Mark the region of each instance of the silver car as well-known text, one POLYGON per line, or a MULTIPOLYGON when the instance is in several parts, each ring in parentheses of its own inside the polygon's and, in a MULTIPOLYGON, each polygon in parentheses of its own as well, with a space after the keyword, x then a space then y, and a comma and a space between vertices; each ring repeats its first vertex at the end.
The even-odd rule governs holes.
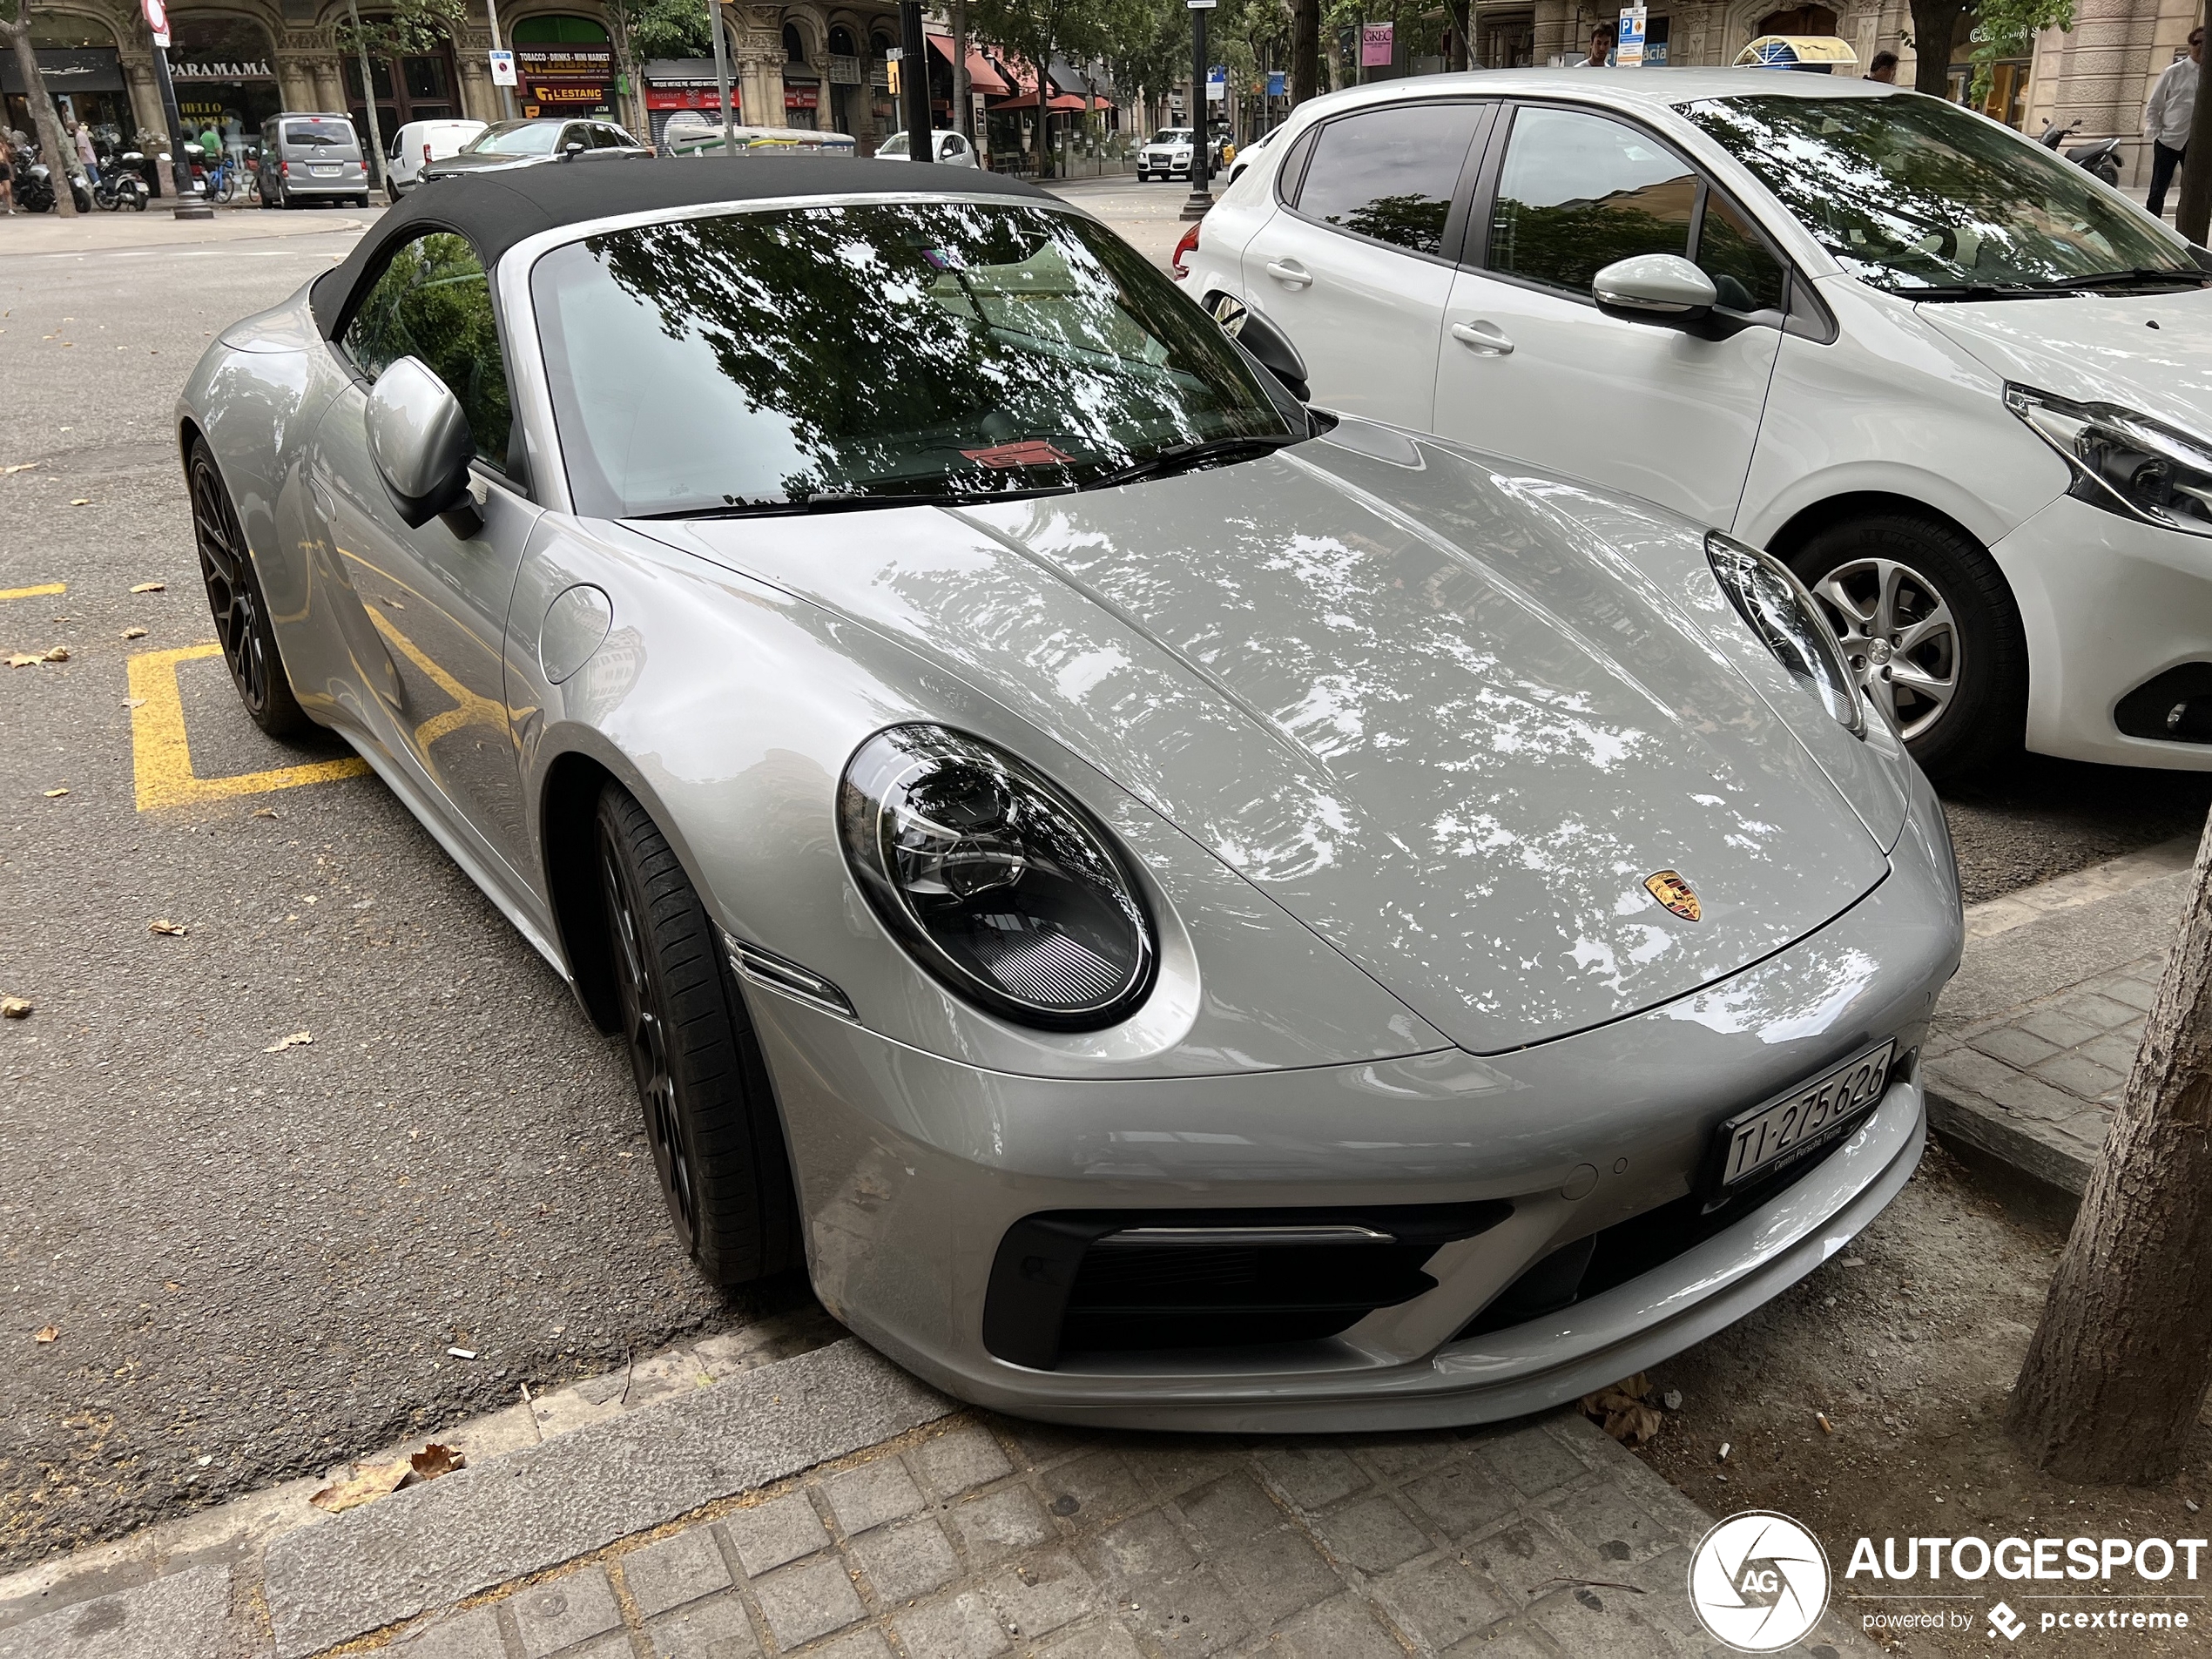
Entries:
POLYGON ((1918 1049, 1962 941, 1955 870, 1939 806, 1785 568, 1662 510, 1298 401, 1248 317, 1236 339, 1082 211, 988 172, 920 189, 819 158, 631 169, 538 168, 412 195, 307 290, 225 331, 192 376, 177 421, 216 630, 248 711, 272 733, 327 725, 352 743, 627 1049, 677 1235, 705 1275, 732 1284, 804 1262, 823 1304, 864 1338, 957 1396, 1048 1419, 1240 1430, 1472 1422, 1530 1411, 1627 1374, 1738 1318, 1838 1251, 1908 1179, 1925 1141, 1918 1049))

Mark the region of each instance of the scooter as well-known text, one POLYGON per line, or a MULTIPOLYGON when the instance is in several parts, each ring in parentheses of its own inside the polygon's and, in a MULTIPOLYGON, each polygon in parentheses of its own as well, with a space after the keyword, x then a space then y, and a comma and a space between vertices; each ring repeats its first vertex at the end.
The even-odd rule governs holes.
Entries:
MULTIPOLYGON (((2108 185, 2118 186, 2122 165, 2118 154, 2121 138, 2114 137, 2095 143, 2076 145, 2064 152, 2066 159, 2083 168, 2108 185)), ((2055 152, 2080 127, 2079 118, 2062 128, 2054 120, 2047 122, 2039 141, 2055 152)))
MULTIPOLYGON (((29 212, 51 212, 56 203, 50 166, 38 159, 37 146, 24 145, 18 151, 14 170, 14 196, 17 204, 29 212)), ((93 209, 88 192, 72 177, 70 181, 78 212, 89 214, 93 209)))
POLYGON ((113 156, 103 169, 100 180, 92 189, 93 203, 103 211, 113 212, 121 209, 141 212, 146 209, 150 192, 139 168, 144 156, 133 150, 113 156))

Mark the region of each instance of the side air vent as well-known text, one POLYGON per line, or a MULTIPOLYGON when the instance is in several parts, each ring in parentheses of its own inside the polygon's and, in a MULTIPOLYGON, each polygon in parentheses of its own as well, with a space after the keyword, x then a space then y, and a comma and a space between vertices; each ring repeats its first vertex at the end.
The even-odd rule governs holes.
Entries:
POLYGON ((1436 1285, 1422 1267, 1442 1244, 1485 1232, 1511 1213, 1509 1204, 1491 1202, 1453 1205, 1379 1206, 1333 1211, 1050 1211, 1024 1218, 1008 1231, 995 1259, 982 1324, 985 1345, 999 1359, 1038 1369, 1054 1369, 1065 1353, 1244 1346, 1312 1340, 1339 1334, 1372 1311, 1411 1299, 1436 1285))
POLYGON ((2114 725, 2122 734, 2138 738, 2212 745, 2212 661, 2180 664, 2161 673, 2121 698, 2114 711, 2114 725))

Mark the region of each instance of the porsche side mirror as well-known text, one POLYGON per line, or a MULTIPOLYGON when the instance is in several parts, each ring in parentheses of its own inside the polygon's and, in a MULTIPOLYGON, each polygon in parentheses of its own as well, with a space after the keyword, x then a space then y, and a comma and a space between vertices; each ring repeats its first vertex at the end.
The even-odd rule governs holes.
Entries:
POLYGON ((380 476, 399 516, 409 529, 417 529, 433 517, 446 514, 456 534, 471 535, 481 526, 469 482, 474 443, 465 414, 449 388, 416 358, 402 357, 385 369, 370 390, 365 416, 368 445, 380 476))
POLYGON ((1309 371, 1299 353, 1285 334, 1270 320, 1225 294, 1216 298, 1211 311, 1223 330, 1284 386, 1298 402, 1310 401, 1309 371))
POLYGON ((1713 280, 1695 265, 1679 255, 1655 253, 1629 257, 1602 268, 1592 280, 1592 293, 1599 311, 1625 320, 1686 327, 1703 323, 1719 298, 1713 280))

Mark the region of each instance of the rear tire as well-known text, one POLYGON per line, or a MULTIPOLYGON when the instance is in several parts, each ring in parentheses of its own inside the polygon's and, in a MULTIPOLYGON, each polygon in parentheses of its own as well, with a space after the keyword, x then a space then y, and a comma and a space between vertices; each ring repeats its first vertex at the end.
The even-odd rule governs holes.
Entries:
POLYGON ((205 439, 194 438, 186 466, 199 563, 219 643, 246 711, 264 732, 274 738, 287 739, 304 734, 313 725, 296 701, 271 624, 267 603, 231 497, 205 439))
POLYGON ((2018 609, 2002 574, 1979 544, 1955 527, 1899 511, 1870 515, 1835 524, 1817 533, 1788 562, 1815 595, 1844 644, 1846 660, 1871 694, 1887 698, 1912 756, 1932 779, 1968 776, 2015 754, 2023 744, 2027 689, 2027 652, 2018 609))
POLYGON ((596 833, 603 899, 623 1035, 644 1108, 647 1135, 678 1241, 711 1282, 731 1286, 774 1275, 801 1259, 794 1190, 772 1087, 742 995, 717 934, 674 853, 648 813, 628 792, 610 782, 598 799, 596 833))

